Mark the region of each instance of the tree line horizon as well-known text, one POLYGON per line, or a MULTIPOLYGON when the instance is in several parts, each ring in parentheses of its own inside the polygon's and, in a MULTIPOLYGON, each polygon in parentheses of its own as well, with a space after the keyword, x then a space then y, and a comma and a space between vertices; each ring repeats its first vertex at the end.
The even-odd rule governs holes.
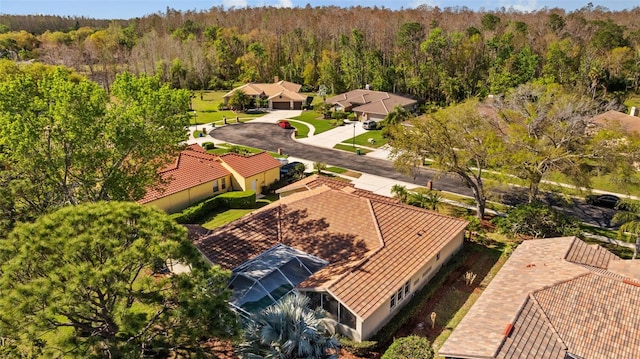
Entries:
POLYGON ((363 7, 246 8, 225 10, 221 6, 198 12, 172 10, 127 20, 106 20, 40 15, 0 15, 0 56, 20 60, 36 60, 45 63, 70 67, 96 81, 108 90, 116 74, 126 71, 136 74, 158 75, 174 87, 193 90, 228 89, 239 82, 271 82, 276 78, 302 84, 309 93, 323 84, 332 94, 368 86, 373 89, 411 95, 424 100, 427 105, 437 107, 445 106, 472 98, 504 93, 509 89, 530 82, 557 83, 599 101, 623 103, 629 96, 639 93, 640 84, 640 7, 622 11, 613 11, 589 5, 571 12, 555 8, 526 13, 506 10, 474 11, 464 7, 442 9, 424 6, 414 9, 395 10, 363 7))

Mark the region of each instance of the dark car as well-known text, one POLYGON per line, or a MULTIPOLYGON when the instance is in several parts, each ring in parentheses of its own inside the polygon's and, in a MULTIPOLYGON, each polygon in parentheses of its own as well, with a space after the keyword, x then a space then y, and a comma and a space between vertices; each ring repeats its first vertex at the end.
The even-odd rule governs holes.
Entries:
POLYGON ((305 165, 303 163, 299 162, 290 162, 280 167, 280 176, 284 178, 288 178, 292 177, 296 174, 303 173, 305 169, 305 165))
POLYGON ((289 129, 293 128, 290 123, 290 122, 286 120, 282 120, 278 122, 278 126, 285 129, 289 129))
POLYGON ((614 195, 606 194, 600 195, 591 195, 587 196, 586 201, 588 204, 601 207, 610 208, 615 208, 618 204, 620 202, 620 198, 614 195))

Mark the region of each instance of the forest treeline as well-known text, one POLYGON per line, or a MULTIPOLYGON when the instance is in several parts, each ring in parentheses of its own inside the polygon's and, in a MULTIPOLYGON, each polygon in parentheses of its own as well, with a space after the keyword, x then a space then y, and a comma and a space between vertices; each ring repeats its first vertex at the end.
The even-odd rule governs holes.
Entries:
POLYGON ((135 74, 157 74, 177 87, 195 90, 228 88, 238 81, 270 82, 276 77, 303 84, 310 92, 323 84, 332 94, 369 85, 373 89, 413 95, 433 105, 456 103, 468 98, 503 93, 508 89, 534 80, 568 86, 595 99, 622 102, 627 95, 640 91, 640 6, 622 12, 589 5, 573 12, 556 9, 547 9, 526 13, 505 10, 489 11, 472 11, 467 8, 445 8, 422 7, 395 11, 383 8, 354 7, 256 8, 227 9, 216 7, 200 12, 171 10, 134 19, 110 21, 52 16, 0 16, 0 56, 24 61, 33 59, 46 63, 71 67, 97 81, 108 89, 116 74, 126 70, 135 74))

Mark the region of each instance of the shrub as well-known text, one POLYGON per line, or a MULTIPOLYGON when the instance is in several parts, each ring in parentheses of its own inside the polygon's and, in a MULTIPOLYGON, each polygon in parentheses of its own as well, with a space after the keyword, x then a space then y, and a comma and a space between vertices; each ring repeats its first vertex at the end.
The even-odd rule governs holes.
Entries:
POLYGON ((423 337, 413 335, 411 336, 405 337, 395 340, 383 355, 381 359, 432 359, 434 356, 434 351, 428 339, 423 337))
POLYGON ((353 121, 357 118, 356 117, 355 113, 351 112, 352 113, 348 113, 347 118, 348 120, 353 121))
POLYGON ((338 120, 342 120, 347 118, 347 113, 342 111, 334 111, 332 112, 331 113, 331 118, 334 119, 338 120))
POLYGON ((199 222, 202 218, 215 209, 219 208, 219 203, 216 196, 197 203, 179 212, 170 215, 176 222, 182 224, 195 223, 199 222))
POLYGON ((220 206, 233 209, 250 209, 254 207, 256 202, 256 193, 253 191, 240 191, 238 192, 228 192, 221 194, 216 197, 220 206))
POLYGON ((578 223, 576 219, 558 211, 551 207, 538 203, 532 203, 519 205, 510 209, 507 213, 506 217, 495 217, 492 221, 497 227, 499 233, 504 234, 512 238, 523 235, 539 238, 580 235, 581 232, 578 223))
POLYGON ((203 148, 207 150, 214 149, 215 149, 215 144, 212 142, 204 142, 202 145, 203 148))
POLYGON ((333 119, 329 121, 329 124, 333 127, 343 126, 344 125, 344 121, 341 119, 333 119))
POLYGON ((340 344, 341 348, 357 356, 367 356, 375 349, 377 345, 377 341, 367 341, 357 342, 345 337, 340 337, 340 344))

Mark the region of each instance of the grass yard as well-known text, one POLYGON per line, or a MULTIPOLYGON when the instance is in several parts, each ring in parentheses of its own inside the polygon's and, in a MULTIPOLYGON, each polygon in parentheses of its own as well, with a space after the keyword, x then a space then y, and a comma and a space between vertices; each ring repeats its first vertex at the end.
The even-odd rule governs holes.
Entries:
MULTIPOLYGON (((322 119, 322 114, 312 110, 308 111, 303 111, 301 115, 290 119, 295 120, 307 123, 313 126, 315 129, 314 135, 316 135, 329 130, 335 128, 329 120, 322 119)), ((306 126, 298 123, 292 122, 291 123, 297 130, 297 138, 303 138, 308 137, 309 128, 306 126)))
POLYGON ((201 225, 208 229, 214 229, 222 226, 238 219, 248 214, 277 200, 278 200, 278 195, 268 195, 256 201, 255 207, 251 209, 224 209, 216 210, 206 217, 201 225))
POLYGON ((359 150, 361 155, 372 152, 372 151, 367 149, 358 147, 354 147, 351 145, 349 145, 341 143, 336 145, 332 148, 347 151, 351 152, 356 153, 356 150, 359 150))
POLYGON ((229 122, 234 122, 237 116, 244 121, 254 119, 263 116, 264 114, 258 114, 236 113, 232 111, 222 111, 218 110, 219 104, 223 103, 223 96, 229 91, 195 91, 191 101, 192 107, 196 112, 190 112, 192 118, 190 121, 191 124, 208 124, 213 122, 219 125, 223 123, 223 118, 226 117, 229 122))
POLYGON ((263 152, 267 152, 273 157, 277 158, 284 157, 288 157, 285 155, 280 155, 275 152, 271 152, 256 148, 238 145, 234 145, 227 143, 220 143, 216 144, 216 148, 206 151, 209 153, 216 155, 222 155, 227 153, 232 152, 243 154, 254 154, 263 152))
POLYGON ((337 174, 341 174, 347 176, 355 178, 358 178, 362 176, 362 174, 358 172, 348 170, 343 168, 337 167, 329 167, 324 170, 325 172, 329 172, 337 174))
MULTIPOLYGON (((386 144, 387 144, 387 140, 382 135, 382 130, 370 130, 360 135, 355 137, 355 144, 368 147, 378 148, 386 144), (375 141, 373 144, 369 142, 369 139, 373 139, 375 141)), ((352 143, 353 137, 349 139, 344 141, 344 143, 352 143)))

